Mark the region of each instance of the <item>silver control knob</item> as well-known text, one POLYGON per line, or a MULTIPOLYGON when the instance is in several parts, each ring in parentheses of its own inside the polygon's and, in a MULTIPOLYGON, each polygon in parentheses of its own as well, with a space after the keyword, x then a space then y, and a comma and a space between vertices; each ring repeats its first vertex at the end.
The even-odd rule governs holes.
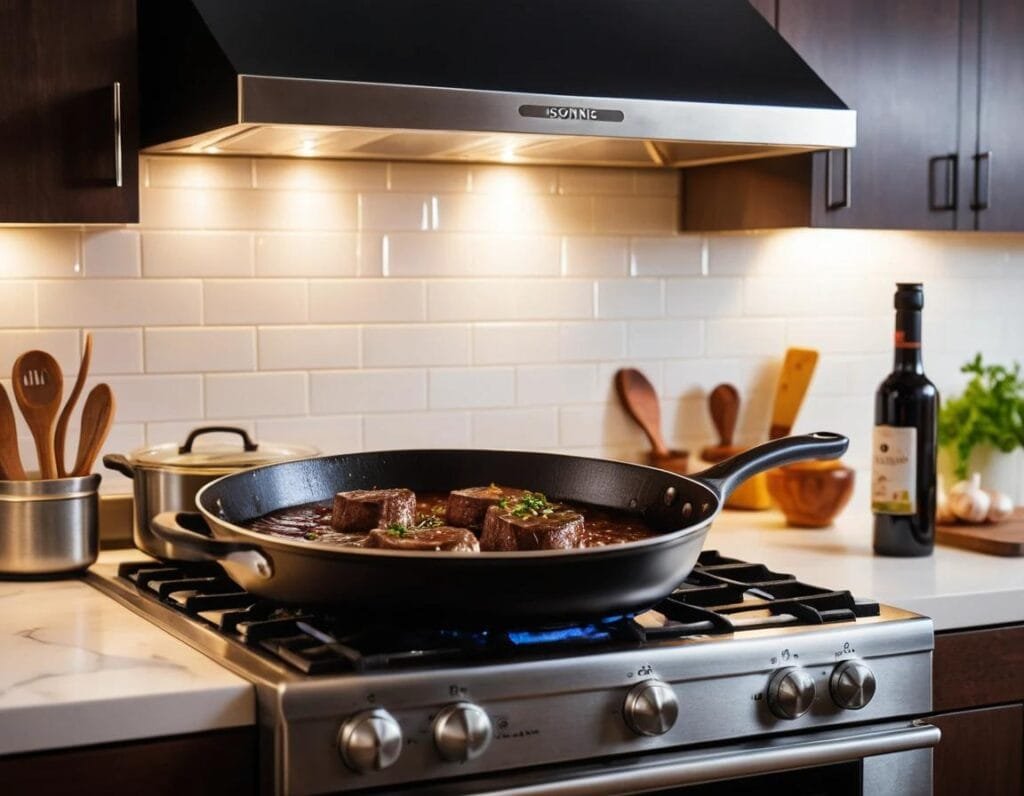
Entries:
POLYGON ((773 675, 769 683, 767 695, 768 706, 774 715, 783 719, 796 719, 809 711, 815 696, 815 686, 813 678, 802 668, 791 667, 779 670, 773 675))
POLYGON ((840 707, 845 709, 858 710, 866 706, 873 698, 876 688, 876 681, 873 673, 868 666, 859 661, 849 660, 840 664, 834 669, 830 679, 830 691, 833 701, 840 707))
POLYGON ((629 727, 639 735, 650 736, 662 735, 673 727, 678 717, 678 701, 671 686, 659 680, 647 680, 636 685, 627 694, 623 708, 624 719, 629 727))
POLYGON ((339 731, 337 741, 339 751, 346 765, 359 774, 384 769, 395 763, 402 751, 402 734, 400 726, 390 713, 383 709, 375 709, 361 712, 352 716, 343 723, 339 731))
POLYGON ((488 747, 492 738, 492 726, 489 716, 481 707, 469 702, 457 702, 449 705, 442 709, 434 719, 433 730, 435 745, 442 758, 452 762, 465 762, 478 758, 488 747))

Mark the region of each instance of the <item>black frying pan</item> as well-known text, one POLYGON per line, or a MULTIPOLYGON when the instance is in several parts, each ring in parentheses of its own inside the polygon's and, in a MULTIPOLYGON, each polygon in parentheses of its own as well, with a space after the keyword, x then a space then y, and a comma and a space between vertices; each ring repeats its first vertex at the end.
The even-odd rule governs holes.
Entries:
POLYGON ((328 604, 386 616, 392 620, 448 626, 510 626, 604 618, 645 610, 670 593, 692 571, 713 518, 736 485, 760 471, 799 460, 837 458, 847 450, 848 440, 841 435, 824 432, 780 439, 758 446, 690 477, 635 464, 542 453, 465 450, 433 450, 360 453, 315 458, 270 465, 222 477, 203 488, 195 499, 213 537, 182 526, 200 515, 161 514, 153 520, 153 531, 169 542, 219 563, 240 586, 259 596, 286 603, 328 604), (338 491, 396 487, 425 491, 442 491, 492 483, 527 488, 558 498, 620 509, 640 515, 661 534, 649 539, 604 547, 564 550, 493 553, 416 552, 344 547, 273 537, 241 527, 243 523, 275 510, 332 498, 338 491))

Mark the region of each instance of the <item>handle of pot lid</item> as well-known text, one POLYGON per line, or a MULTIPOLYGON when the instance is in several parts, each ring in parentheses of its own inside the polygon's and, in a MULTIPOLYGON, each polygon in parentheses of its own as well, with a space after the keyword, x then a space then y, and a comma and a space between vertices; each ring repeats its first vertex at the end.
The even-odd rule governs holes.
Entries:
POLYGON ((184 444, 179 447, 179 454, 191 453, 195 440, 202 435, 212 433, 223 433, 238 434, 242 439, 244 452, 250 452, 258 450, 258 444, 251 439, 245 429, 239 427, 227 426, 206 426, 194 429, 190 432, 184 444))
POLYGON ((242 566, 259 578, 268 579, 273 576, 273 567, 269 558, 259 546, 248 543, 220 541, 185 526, 190 525, 207 528, 202 515, 197 512, 162 512, 151 519, 150 528, 156 536, 201 558, 214 562, 225 561, 242 566))
POLYGON ((106 468, 119 472, 129 478, 134 478, 135 472, 134 467, 128 458, 120 454, 110 454, 103 456, 102 461, 106 468))
POLYGON ((723 502, 737 486, 750 477, 766 470, 798 461, 818 459, 837 459, 845 453, 849 444, 848 437, 830 432, 817 432, 812 434, 783 437, 751 448, 694 475, 695 479, 701 481, 718 494, 723 502))

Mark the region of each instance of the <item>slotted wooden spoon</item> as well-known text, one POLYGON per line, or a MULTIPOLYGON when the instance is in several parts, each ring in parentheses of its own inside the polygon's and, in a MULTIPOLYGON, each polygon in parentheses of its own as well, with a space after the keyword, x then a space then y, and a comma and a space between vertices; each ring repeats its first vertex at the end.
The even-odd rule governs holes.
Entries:
POLYGON ((648 438, 656 456, 664 458, 669 456, 669 450, 662 437, 660 415, 660 408, 656 392, 652 384, 639 370, 628 368, 617 371, 615 378, 615 386, 622 405, 640 426, 648 438))
POLYGON ((45 479, 57 478, 57 470, 54 445, 54 426, 61 405, 63 386, 63 374, 56 360, 46 352, 33 350, 23 354, 15 361, 12 374, 15 397, 35 441, 41 477, 45 479))
POLYGON ((13 411, 8 394, 1 384, 0 387, 0 478, 7 480, 26 480, 26 475, 21 463, 18 447, 17 433, 13 411))
POLYGON ((97 385, 90 391, 83 408, 78 450, 75 462, 69 475, 77 477, 87 475, 91 472, 93 464, 107 436, 113 420, 115 405, 114 397, 110 386, 104 383, 97 385))

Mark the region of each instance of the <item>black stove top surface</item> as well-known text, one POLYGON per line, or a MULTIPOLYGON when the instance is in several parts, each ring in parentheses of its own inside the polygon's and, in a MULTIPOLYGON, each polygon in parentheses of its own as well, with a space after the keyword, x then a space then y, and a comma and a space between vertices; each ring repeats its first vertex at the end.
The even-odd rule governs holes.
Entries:
POLYGON ((684 583, 651 610, 635 616, 618 616, 580 625, 509 630, 430 630, 401 628, 367 620, 361 613, 283 606, 249 594, 227 578, 219 566, 203 564, 167 564, 151 561, 120 564, 118 578, 132 584, 145 598, 161 602, 226 637, 309 675, 410 666, 503 659, 525 654, 546 655, 640 645, 650 641, 741 633, 746 630, 783 626, 809 626, 848 621, 880 614, 878 602, 857 600, 847 591, 836 591, 799 582, 792 575, 774 572, 766 567, 721 556, 717 551, 705 551, 684 583))

